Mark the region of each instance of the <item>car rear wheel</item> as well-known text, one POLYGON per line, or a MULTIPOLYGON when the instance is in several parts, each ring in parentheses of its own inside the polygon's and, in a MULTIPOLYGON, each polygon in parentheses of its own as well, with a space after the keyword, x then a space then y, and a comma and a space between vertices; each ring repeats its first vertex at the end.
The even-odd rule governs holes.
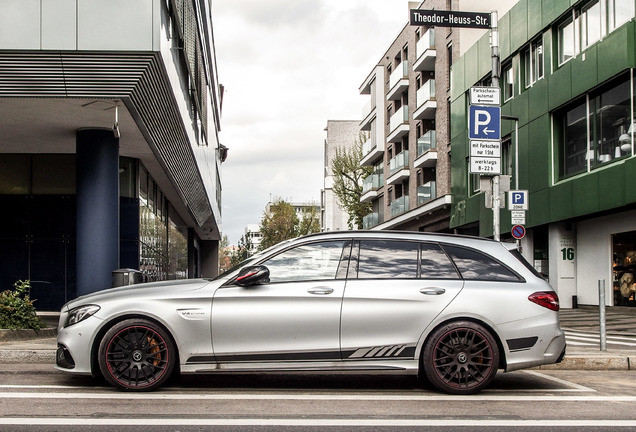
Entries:
POLYGON ((479 324, 468 321, 458 321, 444 325, 433 332, 424 348, 422 359, 422 366, 429 381, 441 391, 452 394, 471 394, 479 392, 489 384, 496 374, 499 362, 499 350, 495 340, 489 331, 479 324))
POLYGON ((108 382, 119 389, 138 391, 155 389, 163 384, 170 376, 174 367, 176 350, 170 337, 164 329, 151 321, 140 319, 129 319, 116 324, 105 334, 100 343, 98 354, 99 366, 103 375, 108 382))

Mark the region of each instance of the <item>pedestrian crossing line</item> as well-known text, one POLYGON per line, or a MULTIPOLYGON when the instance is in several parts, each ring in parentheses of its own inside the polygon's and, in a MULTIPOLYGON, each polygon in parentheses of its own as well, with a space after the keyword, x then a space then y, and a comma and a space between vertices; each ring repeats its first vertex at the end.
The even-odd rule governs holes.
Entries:
MULTIPOLYGON (((579 341, 600 343, 600 337, 586 337, 570 336, 566 334, 566 342, 575 342, 579 341)), ((608 344, 626 346, 632 347, 636 347, 636 342, 632 343, 616 341, 607 337, 606 341, 608 344)))
MULTIPOLYGON (((588 337, 600 337, 598 332, 585 332, 563 329, 567 336, 588 337)), ((636 337, 630 337, 618 335, 611 334, 607 334, 608 339, 617 340, 622 340, 631 342, 636 343, 636 337)))

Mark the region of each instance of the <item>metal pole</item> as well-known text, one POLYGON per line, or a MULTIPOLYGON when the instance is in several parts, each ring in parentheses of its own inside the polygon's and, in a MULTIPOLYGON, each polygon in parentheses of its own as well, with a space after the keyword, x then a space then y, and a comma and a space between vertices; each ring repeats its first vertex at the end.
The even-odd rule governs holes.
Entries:
MULTIPOLYGON (((498 36, 498 15, 497 11, 492 11, 491 16, 491 35, 490 35, 492 63, 492 87, 499 88, 499 80, 500 60, 498 36)), ((499 175, 492 176, 492 199, 493 221, 493 240, 500 241, 500 190, 499 175)))
POLYGON ((605 302, 605 280, 598 280, 599 300, 599 316, 600 350, 605 352, 607 349, 607 345, 606 341, 607 337, 606 332, 606 325, 605 302))

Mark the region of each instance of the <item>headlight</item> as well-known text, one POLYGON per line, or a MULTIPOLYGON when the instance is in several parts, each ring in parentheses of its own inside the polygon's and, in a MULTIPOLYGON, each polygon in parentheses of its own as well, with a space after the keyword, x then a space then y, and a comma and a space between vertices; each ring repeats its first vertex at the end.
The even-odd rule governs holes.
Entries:
POLYGON ((84 305, 70 310, 64 326, 67 327, 78 323, 88 318, 96 313, 100 310, 100 307, 96 305, 84 305))

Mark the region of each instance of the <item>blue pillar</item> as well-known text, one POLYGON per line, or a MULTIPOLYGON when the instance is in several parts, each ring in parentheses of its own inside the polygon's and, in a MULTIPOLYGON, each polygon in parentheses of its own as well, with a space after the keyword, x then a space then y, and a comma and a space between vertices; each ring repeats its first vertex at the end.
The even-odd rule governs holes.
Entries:
POLYGON ((76 148, 77 220, 76 224, 77 248, 77 295, 83 295, 111 287, 112 283, 112 271, 119 267, 119 141, 110 129, 79 129, 76 133, 76 148))

